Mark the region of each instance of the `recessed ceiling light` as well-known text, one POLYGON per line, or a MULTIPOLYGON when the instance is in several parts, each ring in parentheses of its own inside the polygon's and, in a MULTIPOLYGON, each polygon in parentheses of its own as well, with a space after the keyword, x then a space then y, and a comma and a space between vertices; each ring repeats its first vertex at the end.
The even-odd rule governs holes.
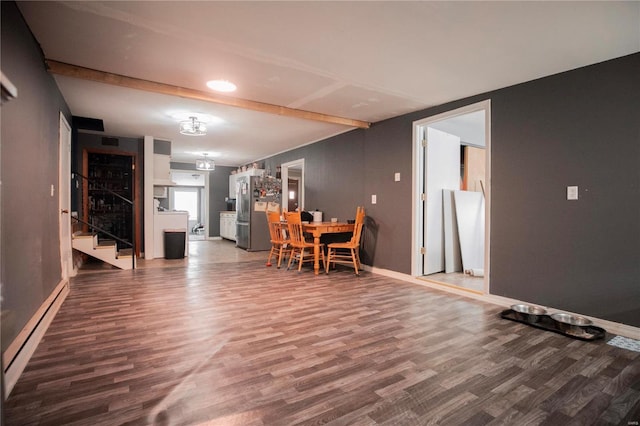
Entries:
POLYGON ((226 80, 211 80, 206 83, 209 88, 216 91, 223 92, 232 92, 236 90, 237 86, 231 82, 226 80))

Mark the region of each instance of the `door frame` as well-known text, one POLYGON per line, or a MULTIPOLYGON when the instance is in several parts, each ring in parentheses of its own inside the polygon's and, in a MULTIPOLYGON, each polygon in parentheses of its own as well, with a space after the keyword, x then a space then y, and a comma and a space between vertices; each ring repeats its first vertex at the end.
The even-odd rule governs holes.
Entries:
POLYGON ((423 256, 422 252, 424 232, 424 203, 422 196, 425 190, 424 183, 425 165, 422 142, 424 131, 430 124, 458 116, 484 110, 485 114, 486 172, 485 181, 485 226, 484 293, 489 294, 490 274, 490 248, 491 170, 491 99, 482 101, 432 116, 413 122, 412 173, 412 223, 411 260, 411 275, 415 277, 423 277, 423 256))
MULTIPOLYGON (((137 153, 126 151, 95 148, 84 148, 82 154, 82 174, 88 177, 88 156, 90 153, 126 156, 132 157, 133 170, 132 171, 134 206, 134 212, 135 232, 134 236, 135 242, 135 256, 139 259, 141 252, 141 230, 142 226, 141 219, 142 204, 140 194, 140 187, 138 183, 138 175, 141 169, 139 162, 139 157, 137 153)), ((83 213, 83 220, 88 221, 88 185, 83 181, 82 209, 83 213)))
POLYGON ((61 279, 65 280, 78 274, 73 261, 71 211, 71 128, 63 113, 59 112, 59 156, 58 179, 59 221, 59 234, 61 269, 61 279), (66 128, 66 137, 62 130, 66 128))

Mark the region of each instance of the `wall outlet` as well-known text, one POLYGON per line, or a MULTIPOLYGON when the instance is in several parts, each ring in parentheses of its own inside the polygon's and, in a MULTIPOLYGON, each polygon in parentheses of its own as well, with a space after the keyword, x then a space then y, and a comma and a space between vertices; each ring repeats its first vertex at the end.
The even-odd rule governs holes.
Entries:
POLYGON ((567 186, 567 200, 578 200, 578 186, 567 186))
POLYGON ((377 202, 377 197, 374 193, 371 197, 371 204, 376 204, 377 202))
POLYGON ((396 172, 394 176, 394 178, 395 182, 399 182, 401 180, 401 176, 399 172, 396 172))
POLYGON ((52 198, 55 194, 55 188, 54 184, 51 184, 50 190, 50 194, 52 198))

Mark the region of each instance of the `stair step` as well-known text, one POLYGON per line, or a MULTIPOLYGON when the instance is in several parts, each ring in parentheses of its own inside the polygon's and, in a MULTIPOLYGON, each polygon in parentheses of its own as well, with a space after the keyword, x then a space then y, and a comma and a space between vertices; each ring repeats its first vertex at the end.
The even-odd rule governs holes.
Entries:
POLYGON ((118 251, 117 258, 131 258, 133 255, 133 250, 130 248, 125 248, 127 249, 122 249, 118 251))
POLYGON ((92 238, 96 235, 94 233, 86 232, 77 232, 73 234, 73 238, 92 238))
POLYGON ((103 240, 97 243, 99 244, 95 247, 98 248, 110 248, 115 246, 116 244, 117 243, 113 240, 103 240))
POLYGON ((112 240, 104 240, 100 242, 100 245, 96 246, 97 236, 93 236, 92 238, 74 238, 72 242, 72 247, 76 250, 78 250, 102 261, 122 269, 129 270, 134 267, 132 259, 136 259, 131 255, 127 259, 126 252, 117 254, 117 248, 115 242, 112 240))

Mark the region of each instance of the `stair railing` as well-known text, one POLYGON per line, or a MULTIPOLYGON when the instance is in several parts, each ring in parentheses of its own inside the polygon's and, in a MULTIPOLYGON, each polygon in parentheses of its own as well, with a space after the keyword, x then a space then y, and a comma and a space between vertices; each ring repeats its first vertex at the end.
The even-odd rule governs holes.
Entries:
POLYGON ((74 220, 89 227, 92 231, 96 231, 105 234, 119 242, 132 248, 132 269, 135 269, 136 248, 135 243, 136 230, 135 215, 135 203, 131 200, 128 199, 90 178, 76 172, 72 172, 71 177, 73 182, 76 176, 93 185, 93 189, 100 189, 114 196, 122 201, 131 205, 131 241, 128 241, 92 223, 80 219, 76 217, 73 217, 74 220))

